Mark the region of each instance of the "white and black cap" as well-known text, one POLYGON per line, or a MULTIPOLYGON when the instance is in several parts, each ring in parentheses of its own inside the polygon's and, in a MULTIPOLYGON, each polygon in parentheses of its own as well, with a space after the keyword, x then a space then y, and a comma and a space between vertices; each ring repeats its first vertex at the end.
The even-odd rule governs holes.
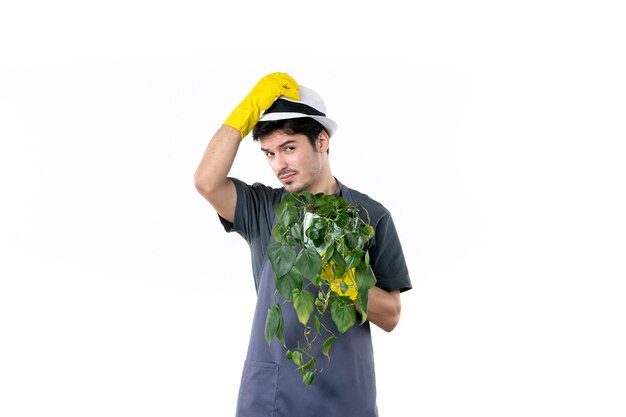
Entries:
POLYGON ((298 118, 305 117, 309 117, 317 121, 325 127, 330 137, 335 133, 338 127, 334 121, 325 116, 326 108, 320 95, 311 89, 304 86, 300 86, 299 93, 300 97, 300 101, 292 100, 282 96, 275 100, 273 104, 264 112, 258 121, 271 121, 298 118))

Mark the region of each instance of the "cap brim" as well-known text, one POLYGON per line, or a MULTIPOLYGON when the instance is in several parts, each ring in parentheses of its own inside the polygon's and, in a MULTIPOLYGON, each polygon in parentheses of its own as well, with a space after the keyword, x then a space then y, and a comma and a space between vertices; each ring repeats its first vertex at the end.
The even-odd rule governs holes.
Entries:
POLYGON ((327 131, 331 138, 338 128, 338 125, 332 120, 326 117, 322 116, 309 115, 301 113, 285 112, 277 112, 261 116, 260 121, 274 121, 279 120, 299 118, 306 117, 311 118, 317 121, 324 126, 327 131))

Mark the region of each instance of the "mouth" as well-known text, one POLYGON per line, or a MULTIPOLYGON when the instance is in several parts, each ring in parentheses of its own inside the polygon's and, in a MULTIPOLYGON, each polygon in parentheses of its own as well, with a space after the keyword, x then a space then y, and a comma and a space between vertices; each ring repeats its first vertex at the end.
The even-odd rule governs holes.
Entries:
POLYGON ((294 171, 287 171, 282 173, 278 175, 278 177, 280 181, 284 183, 288 183, 292 182, 297 173, 294 171))

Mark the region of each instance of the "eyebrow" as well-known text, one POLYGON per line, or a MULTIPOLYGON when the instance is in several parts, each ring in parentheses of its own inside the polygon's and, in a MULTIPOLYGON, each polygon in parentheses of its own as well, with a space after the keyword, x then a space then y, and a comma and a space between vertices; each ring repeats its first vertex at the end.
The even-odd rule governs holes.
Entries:
MULTIPOLYGON (((278 145, 278 148, 281 148, 292 143, 295 143, 295 140, 290 139, 278 145)), ((261 151, 264 152, 269 152, 269 149, 268 149, 261 147, 261 151)))

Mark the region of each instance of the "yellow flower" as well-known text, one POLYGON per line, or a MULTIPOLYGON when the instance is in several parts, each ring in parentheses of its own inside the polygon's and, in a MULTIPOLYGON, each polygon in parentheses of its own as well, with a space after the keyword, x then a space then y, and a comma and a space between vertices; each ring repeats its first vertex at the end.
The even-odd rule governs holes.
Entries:
POLYGON ((335 277, 332 270, 332 264, 335 263, 331 260, 329 264, 324 265, 320 275, 324 279, 329 282, 331 291, 332 291, 342 296, 348 296, 352 300, 356 300, 358 295, 358 291, 355 279, 355 268, 349 269, 343 277, 335 277), (344 293, 341 288, 341 284, 342 280, 348 288, 344 293))

